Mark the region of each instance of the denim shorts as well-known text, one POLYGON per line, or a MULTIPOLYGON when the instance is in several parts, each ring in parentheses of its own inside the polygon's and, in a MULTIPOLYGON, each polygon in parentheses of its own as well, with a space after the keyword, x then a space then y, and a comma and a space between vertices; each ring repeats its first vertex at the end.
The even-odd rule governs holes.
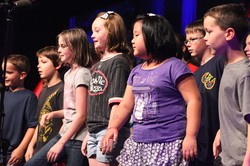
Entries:
POLYGON ((118 137, 118 139, 114 144, 112 152, 107 154, 103 154, 100 150, 100 145, 101 141, 107 130, 107 129, 102 130, 97 133, 90 133, 89 135, 89 139, 87 143, 87 148, 88 158, 96 158, 97 161, 104 163, 108 163, 112 164, 113 163, 117 163, 116 158, 119 155, 124 143, 129 136, 130 134, 130 130, 131 129, 123 127, 125 128, 120 129, 118 137))

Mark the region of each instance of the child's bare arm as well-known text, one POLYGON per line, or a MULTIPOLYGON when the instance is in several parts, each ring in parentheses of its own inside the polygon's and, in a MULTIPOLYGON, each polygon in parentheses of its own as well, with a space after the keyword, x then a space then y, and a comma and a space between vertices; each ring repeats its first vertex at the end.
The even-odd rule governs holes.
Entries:
POLYGON ((243 166, 249 166, 250 164, 250 125, 248 122, 248 126, 247 124, 248 128, 248 132, 247 141, 247 148, 243 163, 243 166))
POLYGON ((25 160, 27 161, 33 156, 34 152, 34 148, 37 141, 37 138, 38 126, 37 126, 30 142, 28 145, 25 155, 25 160))
POLYGON ((24 157, 25 151, 27 148, 29 143, 32 138, 33 135, 35 131, 35 128, 28 128, 25 134, 25 135, 22 140, 18 147, 12 152, 11 157, 8 162, 8 164, 13 165, 14 165, 22 161, 23 157, 24 157))
POLYGON ((183 145, 182 149, 183 153, 183 156, 185 160, 189 160, 195 158, 197 155, 197 147, 196 136, 198 132, 200 125, 200 118, 201 98, 195 80, 193 76, 189 76, 181 81, 178 85, 178 88, 183 97, 186 102, 187 106, 187 120, 186 135, 183 141, 183 145))
POLYGON ((218 157, 220 152, 221 152, 221 144, 220 133, 220 129, 219 129, 216 134, 213 144, 213 154, 216 159, 218 157))
POLYGON ((87 115, 87 98, 88 90, 86 87, 80 86, 76 88, 76 113, 70 127, 69 128, 66 132, 59 140, 49 151, 47 155, 47 157, 48 161, 52 162, 55 161, 55 160, 61 151, 63 147, 70 139, 82 126, 86 121, 87 115))

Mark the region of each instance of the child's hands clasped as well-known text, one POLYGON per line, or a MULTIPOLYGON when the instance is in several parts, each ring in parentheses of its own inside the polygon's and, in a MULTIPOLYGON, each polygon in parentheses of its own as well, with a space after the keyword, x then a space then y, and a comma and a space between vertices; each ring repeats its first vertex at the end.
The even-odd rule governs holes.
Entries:
POLYGON ((117 141, 118 135, 118 130, 119 129, 115 128, 111 127, 113 128, 108 128, 100 144, 100 150, 101 150, 103 154, 110 153, 112 151, 114 142, 117 141))

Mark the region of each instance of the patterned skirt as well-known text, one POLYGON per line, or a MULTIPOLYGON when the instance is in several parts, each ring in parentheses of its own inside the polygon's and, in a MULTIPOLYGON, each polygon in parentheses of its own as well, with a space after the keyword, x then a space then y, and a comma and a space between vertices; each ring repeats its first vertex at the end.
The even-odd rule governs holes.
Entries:
POLYGON ((126 141, 124 144, 124 148, 121 150, 120 154, 117 158, 117 160, 121 166, 189 166, 188 162, 183 159, 182 152, 182 140, 178 140, 166 143, 138 143, 133 141, 132 136, 130 136, 126 141))

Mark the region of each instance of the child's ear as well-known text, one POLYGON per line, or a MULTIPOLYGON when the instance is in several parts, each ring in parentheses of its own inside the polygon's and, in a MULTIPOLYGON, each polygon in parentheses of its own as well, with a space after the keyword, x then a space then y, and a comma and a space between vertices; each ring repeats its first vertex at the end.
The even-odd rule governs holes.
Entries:
POLYGON ((59 70, 62 66, 62 64, 60 64, 56 67, 54 68, 57 70, 59 70))
POLYGON ((226 31, 226 40, 228 40, 228 41, 233 39, 235 36, 235 30, 232 28, 228 28, 226 31))
POLYGON ((20 75, 20 79, 23 80, 26 78, 27 74, 26 72, 21 72, 20 75))

